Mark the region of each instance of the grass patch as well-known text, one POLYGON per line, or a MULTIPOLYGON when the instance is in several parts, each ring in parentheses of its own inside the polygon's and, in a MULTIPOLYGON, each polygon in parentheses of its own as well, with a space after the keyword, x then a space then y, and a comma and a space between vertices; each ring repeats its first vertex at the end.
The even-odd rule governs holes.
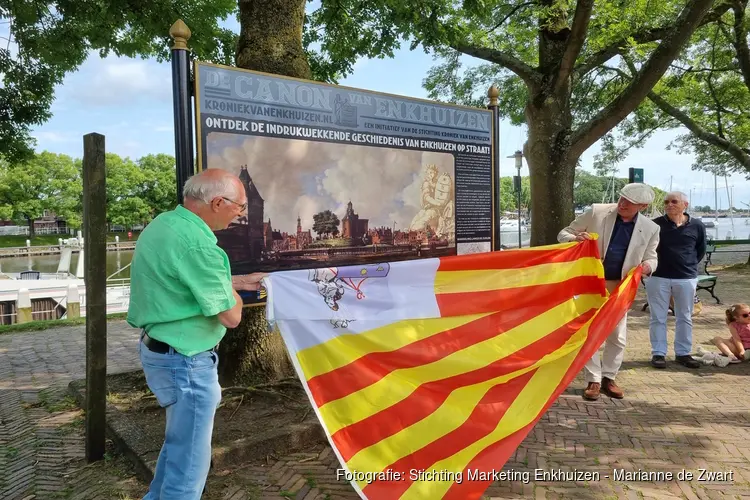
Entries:
MULTIPOLYGON (((14 333, 34 331, 38 331, 69 326, 74 326, 85 325, 87 318, 78 318, 74 319, 53 320, 39 321, 33 321, 26 323, 7 325, 0 325, 0 335, 10 333, 14 333)), ((107 321, 117 321, 126 319, 128 313, 116 313, 107 316, 107 321)))
MULTIPOLYGON (((67 234, 49 234, 47 235, 38 235, 31 238, 25 235, 8 235, 0 236, 0 248, 21 247, 26 247, 26 239, 30 239, 31 246, 47 246, 58 245, 58 239, 69 239, 75 236, 67 234)), ((120 242, 136 241, 140 233, 134 232, 131 240, 128 240, 127 233, 107 233, 107 242, 114 242, 116 236, 119 236, 120 242)))

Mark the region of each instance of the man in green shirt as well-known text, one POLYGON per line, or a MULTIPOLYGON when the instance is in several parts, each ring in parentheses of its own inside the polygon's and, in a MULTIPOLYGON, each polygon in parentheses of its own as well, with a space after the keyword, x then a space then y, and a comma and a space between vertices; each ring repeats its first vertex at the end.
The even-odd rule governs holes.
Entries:
POLYGON ((149 387, 167 414, 165 440, 158 459, 153 480, 144 500, 170 499, 197 500, 201 498, 210 465, 214 415, 221 398, 217 369, 218 357, 215 348, 229 328, 234 328, 241 322, 242 300, 236 290, 257 290, 264 274, 260 273, 233 279, 227 254, 219 247, 213 231, 224 229, 248 207, 246 193, 238 177, 219 169, 208 169, 188 179, 184 188, 184 205, 158 216, 148 225, 139 238, 131 266, 131 295, 127 321, 131 326, 142 329, 142 340, 139 347, 142 366, 149 387))

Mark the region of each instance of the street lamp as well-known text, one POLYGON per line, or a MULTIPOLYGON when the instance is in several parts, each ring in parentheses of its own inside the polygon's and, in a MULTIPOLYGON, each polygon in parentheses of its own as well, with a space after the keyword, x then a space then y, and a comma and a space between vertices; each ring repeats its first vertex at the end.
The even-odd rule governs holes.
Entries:
POLYGON ((515 166, 517 170, 518 175, 514 177, 514 186, 517 193, 518 227, 518 246, 519 250, 522 246, 521 227, 521 172, 523 153, 517 150, 512 156, 508 156, 508 158, 515 158, 515 166))

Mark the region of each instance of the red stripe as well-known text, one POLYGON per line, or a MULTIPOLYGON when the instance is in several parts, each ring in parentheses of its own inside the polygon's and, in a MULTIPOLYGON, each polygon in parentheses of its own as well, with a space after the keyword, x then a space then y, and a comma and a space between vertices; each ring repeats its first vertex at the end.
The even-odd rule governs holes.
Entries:
POLYGON ((493 480, 482 481, 475 478, 482 477, 478 472, 485 472, 487 476, 492 477, 491 471, 499 471, 534 427, 539 418, 498 442, 494 443, 480 452, 463 471, 463 480, 461 484, 454 482, 442 498, 446 500, 475 500, 481 498, 493 480), (467 478, 469 469, 475 475, 470 482, 467 478))
POLYGON ((532 370, 503 384, 496 385, 489 390, 475 407, 467 421, 455 430, 386 468, 388 470, 401 473, 401 481, 376 481, 367 485, 362 492, 369 498, 399 498, 413 483, 409 471, 416 470, 421 470, 438 461, 442 457, 451 456, 469 444, 478 440, 492 432, 507 411, 508 408, 527 384, 536 371, 532 370))
POLYGON ((574 261, 586 257, 599 257, 597 241, 588 240, 569 248, 543 248, 539 249, 531 248, 519 250, 511 250, 471 255, 464 255, 445 257, 440 258, 438 271, 458 271, 530 267, 542 264, 574 261))
POLYGON ((599 294, 606 297, 606 289, 604 280, 596 276, 577 276, 559 283, 516 287, 507 289, 443 294, 436 294, 436 300, 442 317, 458 316, 493 312, 497 311, 522 309, 551 300, 556 303, 561 303, 576 295, 589 294, 599 294))
MULTIPOLYGON (((331 401, 339 399, 373 384, 394 370, 414 367, 434 362, 462 349, 494 337, 518 326, 581 293, 597 293, 602 282, 601 278, 577 283, 539 287, 528 295, 524 293, 521 297, 514 297, 510 294, 499 294, 494 303, 494 313, 466 324, 411 343, 393 351, 368 353, 346 365, 311 378, 307 383, 315 402, 319 407, 331 401)), ((461 315, 471 313, 467 311, 461 315)))
MULTIPOLYGON (((513 434, 485 448, 471 460, 462 472, 465 479, 469 470, 489 471, 501 469, 530 431, 553 403, 565 389, 604 342, 631 305, 637 291, 640 275, 640 267, 633 281, 620 293, 616 290, 610 297, 606 303, 596 314, 589 328, 589 333, 583 347, 541 411, 529 424, 513 434)), ((479 499, 492 481, 464 481, 460 484, 454 483, 445 495, 443 499, 479 499)))
POLYGON ((592 317, 597 309, 592 309, 535 342, 511 354, 488 365, 472 371, 448 378, 422 384, 406 398, 384 410, 334 433, 332 439, 346 463, 358 452, 424 419, 440 407, 454 390, 479 383, 523 369, 532 365, 544 356, 557 350, 592 317))
MULTIPOLYGON (((390 465, 385 469, 402 473, 406 477, 394 484, 386 482, 373 483, 371 490, 393 499, 407 490, 412 482, 408 471, 427 469, 434 464, 457 453, 470 444, 484 437, 495 429, 510 405, 526 385, 536 370, 519 376, 506 383, 496 385, 485 394, 465 422, 455 429, 424 447, 390 465)), ((526 366, 530 366, 539 359, 562 346, 596 311, 592 310, 583 317, 578 318, 536 343, 514 354, 509 362, 511 366, 504 372, 509 373, 526 366)), ((493 373, 481 378, 487 380, 504 373, 493 373)), ((448 387, 442 400, 455 388, 448 387)), ((502 359, 496 366, 502 370, 502 359)), ((469 383, 480 383, 479 379, 469 383)), ((476 372, 488 371, 483 369, 476 372)), ((404 427, 411 424, 405 423, 404 427)))

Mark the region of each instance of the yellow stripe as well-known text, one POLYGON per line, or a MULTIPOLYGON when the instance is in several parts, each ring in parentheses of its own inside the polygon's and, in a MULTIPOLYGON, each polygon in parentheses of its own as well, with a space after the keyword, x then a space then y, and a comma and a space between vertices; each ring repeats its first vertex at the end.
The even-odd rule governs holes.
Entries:
MULTIPOLYGON (((570 338, 562 347, 540 359, 533 365, 513 373, 505 375, 477 384, 456 389, 437 410, 424 419, 401 431, 357 453, 347 463, 348 470, 369 471, 381 471, 398 460, 426 446, 457 428, 466 421, 484 395, 493 387, 534 370, 545 370, 550 365, 570 365, 567 360, 571 353, 575 356, 585 342, 586 334, 579 331, 570 338)), ((540 377, 538 372, 530 379, 529 384, 540 377)), ((553 387, 557 385, 559 379, 548 379, 547 383, 554 381, 553 387)), ((518 396, 526 393, 529 386, 527 385, 518 396)), ((438 498, 433 495, 428 495, 422 498, 438 498)), ((509 407, 508 412, 513 408, 514 403, 509 407)), ((367 484, 362 482, 359 486, 363 487, 367 484)))
POLYGON ((501 337, 494 337, 461 350, 432 363, 411 368, 395 370, 373 384, 338 400, 332 401, 319 408, 321 416, 331 434, 342 428, 357 422, 394 404, 408 396, 420 385, 431 381, 444 379, 474 370, 503 358, 535 342, 589 310, 599 308, 604 300, 599 294, 587 294, 569 300, 522 324, 503 333, 501 337))
POLYGON ((297 354, 299 362, 307 380, 346 365, 371 352, 387 352, 396 350, 412 343, 469 323, 492 313, 479 314, 451 317, 408 320, 400 321, 358 334, 341 335, 322 344, 316 345, 302 350, 297 354))
MULTIPOLYGON (((541 366, 511 405, 493 432, 468 446, 452 456, 433 464, 431 468, 437 470, 462 471, 474 457, 488 446, 499 441, 526 426, 538 415, 575 359, 588 333, 590 322, 576 334, 575 349, 570 350, 567 354, 559 358, 554 362, 547 363, 541 366)), ((401 496, 401 500, 412 499, 437 498, 443 497, 454 481, 420 481, 412 484, 410 488, 401 496)))
POLYGON ((435 279, 435 293, 440 294, 487 291, 559 283, 578 276, 594 276, 603 278, 603 266, 600 260, 594 257, 584 257, 571 262, 565 262, 541 264, 525 268, 509 269, 457 271, 437 271, 435 279))

